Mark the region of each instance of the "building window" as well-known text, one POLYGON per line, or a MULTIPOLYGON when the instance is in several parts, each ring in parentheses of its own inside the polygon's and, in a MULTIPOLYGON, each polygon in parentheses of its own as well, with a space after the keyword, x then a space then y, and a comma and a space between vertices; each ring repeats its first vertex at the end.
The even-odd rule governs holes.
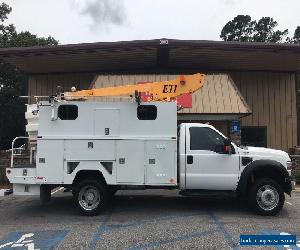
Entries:
POLYGON ((263 147, 267 147, 267 128, 265 127, 242 127, 241 132, 241 144, 245 146, 252 146, 263 147))
POLYGON ((75 120, 78 116, 78 107, 75 105, 60 105, 58 108, 58 117, 62 120, 75 120))
POLYGON ((154 105, 139 105, 137 109, 137 116, 139 120, 155 120, 157 117, 157 107, 154 105))
POLYGON ((224 138, 218 133, 214 130, 210 128, 204 127, 191 127, 190 130, 190 150, 202 150, 215 151, 216 147, 220 145, 224 145, 224 138))

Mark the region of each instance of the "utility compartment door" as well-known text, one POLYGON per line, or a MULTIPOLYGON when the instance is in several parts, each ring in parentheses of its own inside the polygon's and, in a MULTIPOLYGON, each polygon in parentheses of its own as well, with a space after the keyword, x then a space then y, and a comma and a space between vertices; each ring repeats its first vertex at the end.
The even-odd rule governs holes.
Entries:
POLYGON ((177 153, 177 142, 168 140, 162 141, 164 140, 157 140, 153 141, 149 140, 150 141, 146 141, 146 155, 145 159, 146 163, 145 162, 146 168, 146 184, 149 185, 161 184, 162 185, 170 184, 177 185, 177 167, 176 163, 177 153))
POLYGON ((46 180, 46 183, 63 183, 64 169, 63 163, 64 161, 64 140, 38 140, 37 153, 37 177, 44 177, 44 180, 46 180))
POLYGON ((119 126, 120 122, 119 120, 120 110, 118 109, 94 109, 94 132, 95 136, 119 136, 119 126))
POLYGON ((144 177, 144 140, 118 140, 117 143, 117 182, 120 183, 141 184, 145 184, 144 177))

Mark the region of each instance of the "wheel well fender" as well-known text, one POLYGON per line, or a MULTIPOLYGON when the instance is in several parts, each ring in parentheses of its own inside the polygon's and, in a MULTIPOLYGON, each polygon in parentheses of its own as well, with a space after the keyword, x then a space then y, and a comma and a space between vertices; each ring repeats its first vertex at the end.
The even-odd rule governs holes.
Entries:
POLYGON ((279 185, 283 188, 284 192, 290 194, 291 192, 290 182, 285 181, 289 179, 289 175, 285 167, 280 163, 276 161, 272 160, 257 160, 255 161, 254 161, 244 168, 243 172, 242 172, 238 183, 237 190, 240 193, 245 193, 247 192, 249 187, 256 179, 264 177, 273 179, 278 182, 279 185))
POLYGON ((101 182, 106 185, 107 184, 105 179, 101 171, 97 170, 81 170, 77 172, 72 184, 72 186, 76 188, 77 184, 81 181, 85 179, 94 179, 101 182))

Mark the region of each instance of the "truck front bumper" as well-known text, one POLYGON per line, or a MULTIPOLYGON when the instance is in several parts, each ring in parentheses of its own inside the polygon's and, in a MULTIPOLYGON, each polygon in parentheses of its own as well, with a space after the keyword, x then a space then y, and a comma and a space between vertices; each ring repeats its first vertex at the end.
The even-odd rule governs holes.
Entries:
POLYGON ((286 193, 290 195, 292 194, 290 193, 294 190, 295 190, 296 183, 294 179, 291 177, 287 178, 285 178, 285 191, 284 189, 285 193, 286 193))
POLYGON ((292 190, 295 190, 296 186, 296 181, 293 180, 291 181, 292 185, 292 190))

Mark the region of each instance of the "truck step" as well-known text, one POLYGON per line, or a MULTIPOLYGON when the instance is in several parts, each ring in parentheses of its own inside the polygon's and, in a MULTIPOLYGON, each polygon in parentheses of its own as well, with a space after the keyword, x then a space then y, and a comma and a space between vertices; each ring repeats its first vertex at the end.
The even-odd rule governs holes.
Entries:
POLYGON ((232 195, 235 193, 231 191, 207 190, 182 190, 178 193, 183 196, 196 197, 214 197, 223 196, 227 194, 228 195, 232 195))

